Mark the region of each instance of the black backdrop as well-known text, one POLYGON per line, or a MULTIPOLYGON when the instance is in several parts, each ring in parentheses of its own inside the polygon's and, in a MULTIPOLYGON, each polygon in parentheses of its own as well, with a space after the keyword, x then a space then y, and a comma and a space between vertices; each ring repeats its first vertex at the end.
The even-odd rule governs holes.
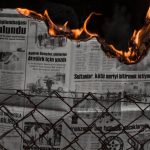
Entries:
POLYGON ((94 0, 1 0, 0 5, 1 8, 15 8, 19 7, 28 8, 34 10, 38 12, 42 12, 45 10, 43 9, 48 9, 50 15, 54 22, 63 24, 65 21, 69 21, 69 25, 71 29, 72 28, 80 27, 87 16, 93 11, 98 12, 103 14, 102 16, 92 17, 91 21, 88 26, 89 30, 96 32, 97 32, 107 39, 109 41, 114 44, 119 48, 126 48, 128 43, 128 41, 134 29, 139 29, 144 23, 144 18, 148 9, 149 5, 149 0, 94 0))

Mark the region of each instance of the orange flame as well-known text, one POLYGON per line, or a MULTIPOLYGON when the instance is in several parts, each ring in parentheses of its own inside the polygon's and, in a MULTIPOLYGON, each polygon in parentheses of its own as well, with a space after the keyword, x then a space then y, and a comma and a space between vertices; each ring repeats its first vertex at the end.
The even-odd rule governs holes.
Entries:
POLYGON ((31 17, 45 21, 45 22, 48 27, 48 32, 50 36, 65 36, 69 38, 70 39, 83 40, 88 40, 94 37, 97 37, 98 35, 99 34, 89 32, 87 29, 87 25, 89 22, 90 18, 94 15, 100 15, 100 14, 92 12, 87 18, 84 23, 82 28, 78 29, 72 29, 70 30, 67 26, 68 22, 67 22, 63 25, 59 26, 54 24, 54 23, 51 19, 49 15, 47 10, 45 10, 44 14, 41 14, 31 10, 27 9, 17 8, 16 10, 21 14, 28 17, 31 17), (82 39, 81 36, 85 37, 82 39))
POLYGON ((97 38, 98 40, 102 45, 103 50, 105 51, 107 55, 111 57, 115 57, 119 59, 119 61, 124 62, 126 64, 133 64, 137 63, 144 58, 147 54, 150 47, 150 6, 149 9, 148 9, 145 22, 146 22, 143 27, 140 30, 136 31, 136 29, 133 33, 132 37, 131 37, 128 49, 126 51, 122 50, 120 50, 116 49, 113 45, 110 45, 105 42, 99 37, 97 38))
POLYGON ((146 17, 148 19, 150 19, 150 6, 147 12, 146 17))
POLYGON ((97 39, 101 44, 101 46, 104 51, 108 56, 113 57, 117 57, 118 59, 126 64, 133 64, 137 63, 147 54, 148 50, 150 47, 150 6, 147 12, 145 20, 146 22, 144 26, 139 30, 137 31, 135 30, 131 38, 128 49, 126 51, 117 49, 112 45, 110 45, 97 34, 96 33, 92 33, 87 29, 87 25, 93 15, 101 15, 93 12, 87 17, 87 18, 84 22, 83 26, 81 28, 77 29, 70 29, 67 27, 68 23, 67 21, 64 25, 59 26, 54 24, 49 15, 47 10, 45 10, 44 14, 41 14, 31 10, 27 9, 17 8, 16 10, 21 14, 28 17, 32 17, 44 21, 48 28, 48 32, 50 36, 65 36, 70 39, 75 40, 82 41, 86 41, 94 37, 98 38, 97 39))
POLYGON ((84 22, 83 27, 79 29, 72 29, 71 31, 73 34, 74 35, 73 38, 77 40, 78 39, 80 39, 80 36, 84 34, 86 35, 86 39, 84 39, 84 41, 88 40, 94 37, 98 37, 98 34, 94 33, 91 33, 91 32, 87 30, 87 24, 89 23, 90 19, 93 15, 101 15, 101 14, 93 12, 87 17, 87 18, 84 22))
POLYGON ((44 20, 43 15, 39 13, 37 13, 34 11, 27 9, 19 8, 15 9, 21 14, 27 17, 31 17, 30 16, 35 18, 38 19, 44 20))

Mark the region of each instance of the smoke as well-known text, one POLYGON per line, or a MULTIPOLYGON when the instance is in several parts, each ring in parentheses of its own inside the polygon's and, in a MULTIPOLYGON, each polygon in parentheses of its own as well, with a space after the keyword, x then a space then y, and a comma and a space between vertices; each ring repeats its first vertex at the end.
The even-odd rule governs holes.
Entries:
POLYGON ((116 46, 116 47, 120 49, 124 49, 127 48, 129 39, 130 39, 131 35, 131 29, 130 20, 130 16, 127 11, 126 8, 127 7, 116 5, 115 5, 112 17, 110 18, 106 18, 104 21, 104 25, 103 23, 102 29, 105 39, 106 39, 116 46))

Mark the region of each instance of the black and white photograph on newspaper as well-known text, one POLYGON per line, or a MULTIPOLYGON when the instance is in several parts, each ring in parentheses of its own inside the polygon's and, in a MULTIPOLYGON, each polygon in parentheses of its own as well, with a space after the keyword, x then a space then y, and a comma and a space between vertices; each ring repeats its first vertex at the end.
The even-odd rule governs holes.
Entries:
MULTIPOLYGON (((50 124, 42 123, 36 124, 38 123, 32 122, 26 122, 24 126, 24 130, 26 134, 26 136, 24 138, 25 142, 24 143, 28 143, 29 145, 34 141, 36 141, 37 146, 38 146, 42 149, 46 148, 59 147, 60 147, 61 141, 61 135, 62 129, 62 125, 59 125, 55 128, 53 128, 50 124)), ((25 144, 24 145, 24 147, 26 147, 25 144)))

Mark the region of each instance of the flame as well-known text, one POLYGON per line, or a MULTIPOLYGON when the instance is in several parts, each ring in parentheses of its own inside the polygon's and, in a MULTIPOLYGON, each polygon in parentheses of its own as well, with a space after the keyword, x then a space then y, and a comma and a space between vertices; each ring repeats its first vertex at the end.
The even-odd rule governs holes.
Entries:
POLYGON ((107 55, 111 57, 115 57, 119 59, 118 60, 126 64, 135 64, 141 61, 147 54, 150 47, 150 6, 149 8, 146 15, 145 22, 144 26, 140 29, 137 32, 135 29, 131 37, 128 48, 125 52, 125 50, 120 50, 116 48, 112 45, 110 43, 110 45, 106 42, 105 42, 99 37, 97 38, 100 43, 101 43, 102 47, 102 48, 107 55))
POLYGON ((48 12, 46 9, 44 13, 45 20, 47 20, 49 28, 48 27, 48 31, 49 35, 54 36, 56 36, 56 33, 55 28, 57 28, 51 19, 48 14, 48 12))
POLYGON ((25 16, 29 16, 31 12, 31 11, 27 9, 17 8, 16 10, 21 14, 25 16))
POLYGON ((140 45, 140 39, 139 41, 140 33, 143 31, 141 30, 138 31, 134 30, 134 32, 131 38, 131 40, 133 40, 137 46, 140 45))
POLYGON ((148 19, 150 19, 150 6, 147 12, 146 17, 148 19))
POLYGON ((144 57, 147 53, 149 48, 150 48, 150 6, 149 8, 146 15, 145 22, 144 26, 139 30, 137 31, 135 30, 132 35, 130 40, 128 48, 125 52, 125 50, 119 50, 113 45, 109 44, 97 34, 95 33, 90 33, 92 32, 88 31, 87 26, 90 20, 93 15, 102 15, 94 12, 93 12, 90 14, 84 22, 83 26, 81 28, 77 29, 69 29, 67 25, 68 25, 68 21, 62 25, 56 25, 51 19, 49 15, 47 10, 44 11, 44 14, 41 14, 34 11, 27 9, 19 8, 15 9, 21 14, 27 17, 30 17, 44 21, 48 28, 48 32, 50 36, 65 36, 70 39, 73 40, 82 41, 86 41, 94 37, 96 37, 99 43, 100 43, 103 50, 109 57, 114 57, 118 58, 118 60, 126 64, 133 64, 137 63, 144 58, 144 57))
POLYGON ((70 39, 81 40, 85 41, 98 36, 98 34, 89 32, 87 29, 87 24, 88 24, 90 20, 93 15, 102 15, 94 12, 93 12, 90 14, 84 22, 83 27, 79 29, 71 29, 71 30, 67 27, 68 23, 68 21, 63 25, 55 25, 51 18, 50 17, 47 10, 44 11, 44 14, 41 14, 31 10, 27 9, 17 8, 16 10, 21 14, 27 17, 32 17, 36 19, 39 19, 44 21, 48 28, 48 32, 50 36, 65 36, 70 39))
POLYGON ((91 32, 87 30, 87 24, 88 24, 90 20, 93 15, 102 15, 99 13, 92 12, 87 18, 84 22, 83 27, 79 29, 72 29, 71 31, 73 34, 73 38, 77 40, 80 40, 81 35, 85 34, 86 36, 87 37, 83 40, 85 41, 90 39, 94 37, 98 37, 98 34, 94 33, 91 33, 91 32))
POLYGON ((37 13, 34 11, 27 9, 19 8, 15 9, 21 14, 27 17, 31 17, 30 16, 34 18, 44 20, 43 15, 39 13, 37 13))

